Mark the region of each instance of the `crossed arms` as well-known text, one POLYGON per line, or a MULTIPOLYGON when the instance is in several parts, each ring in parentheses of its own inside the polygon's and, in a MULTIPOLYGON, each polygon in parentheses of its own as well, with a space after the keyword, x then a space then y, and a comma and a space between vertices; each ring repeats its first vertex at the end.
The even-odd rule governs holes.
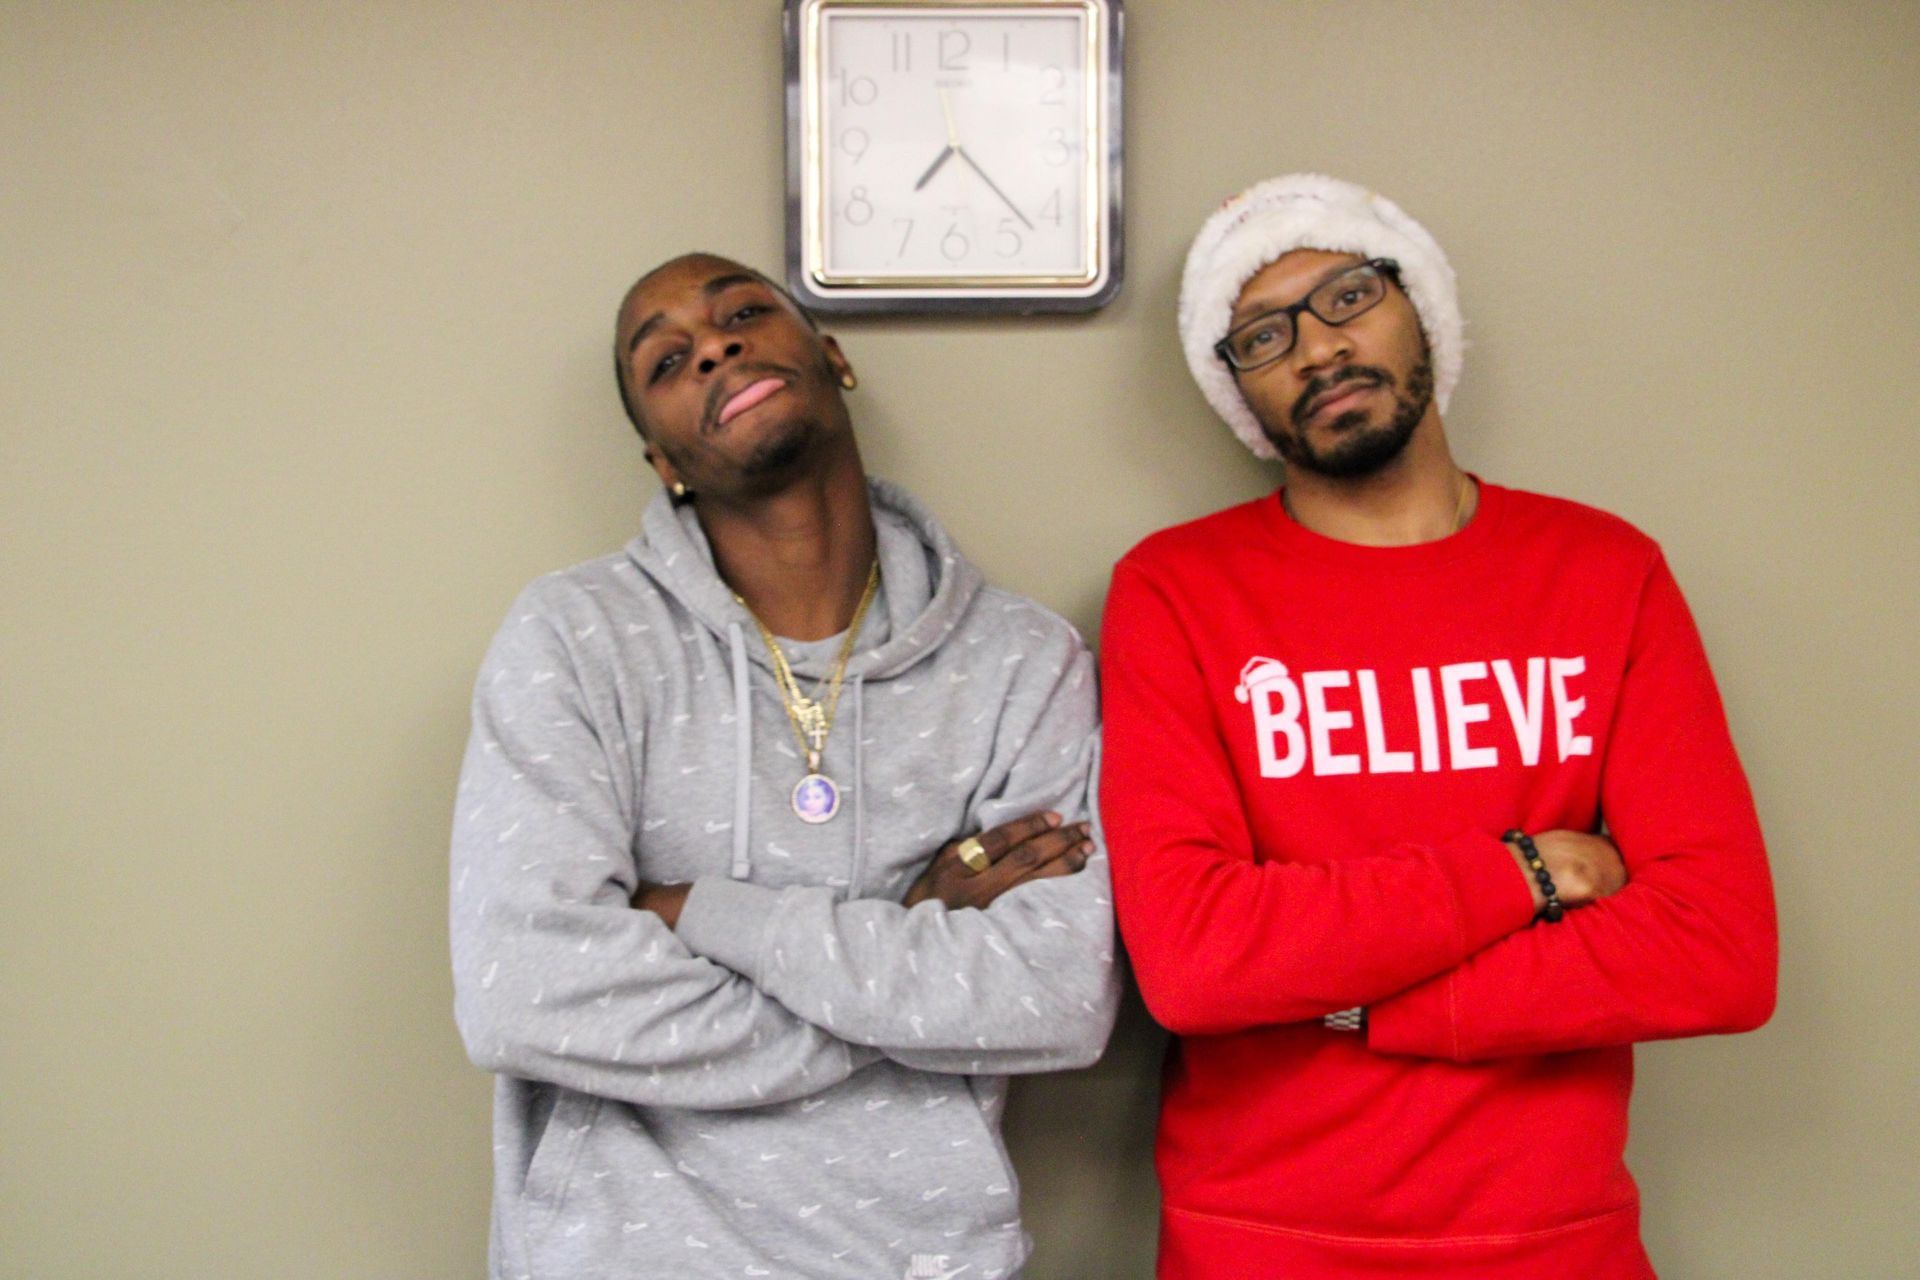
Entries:
MULTIPOLYGON (((950 909, 938 895, 912 905, 878 900, 838 901, 827 888, 778 889, 722 879, 697 881, 675 926, 631 901, 642 885, 633 854, 639 815, 626 761, 603 744, 619 740, 612 711, 574 672, 586 657, 536 609, 517 607, 482 668, 455 816, 451 926, 457 1019, 471 1058, 483 1068, 642 1105, 714 1109, 758 1106, 810 1095, 883 1058, 928 1071, 998 1074, 1079 1067, 1098 1058, 1118 1005, 1106 860, 1097 848, 1075 874, 1028 876, 979 909, 950 909), (554 671, 558 678, 530 687, 525 674, 554 671)), ((971 816, 984 831, 1033 812, 1055 811, 1073 836, 1087 813, 1097 742, 1091 658, 1065 634, 1022 666, 1053 685, 1026 722, 1002 725, 993 794, 978 798, 971 816)), ((1063 840, 1061 851, 1083 857, 1079 840, 1063 840)))
POLYGON ((1665 563, 1655 555, 1646 576, 1603 768, 1600 803, 1628 876, 1623 890, 1569 913, 1560 925, 1535 925, 1531 887, 1494 831, 1466 830, 1438 846, 1407 844, 1324 861, 1256 859, 1253 835, 1179 611, 1146 575, 1123 564, 1109 597, 1103 659, 1106 702, 1105 822, 1114 850, 1116 899, 1132 963, 1149 1009, 1176 1033, 1213 1034, 1313 1019, 1360 1004, 1369 1007, 1368 1045, 1377 1051, 1469 1061, 1753 1028, 1772 1012, 1777 954, 1772 896, 1758 824, 1696 629, 1665 563))

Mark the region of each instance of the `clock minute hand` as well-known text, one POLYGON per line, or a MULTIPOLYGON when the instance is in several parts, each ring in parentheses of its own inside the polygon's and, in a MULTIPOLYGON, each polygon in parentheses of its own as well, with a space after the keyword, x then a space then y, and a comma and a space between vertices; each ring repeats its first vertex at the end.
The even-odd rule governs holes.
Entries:
POLYGON ((1030 232, 1035 229, 1033 224, 1005 193, 965 150, 959 139, 948 92, 944 87, 940 89, 940 97, 949 137, 949 144, 947 149, 923 178, 923 184, 949 155, 957 156, 969 166, 1003 202, 1030 232))
POLYGON ((1029 231, 1035 230, 1034 225, 1004 192, 964 149, 951 146, 950 151, 960 157, 988 186, 1006 205, 1029 231))
POLYGON ((917 192, 924 188, 947 161, 956 153, 955 148, 950 145, 943 149, 914 185, 913 190, 917 192))

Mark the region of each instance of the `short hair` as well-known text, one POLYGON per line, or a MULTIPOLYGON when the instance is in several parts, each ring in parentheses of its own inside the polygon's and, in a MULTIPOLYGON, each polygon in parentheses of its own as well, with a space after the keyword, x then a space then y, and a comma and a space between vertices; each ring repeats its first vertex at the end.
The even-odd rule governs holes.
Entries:
MULTIPOLYGON (((706 251, 692 251, 675 256, 642 274, 623 295, 620 307, 624 309, 626 299, 649 280, 667 268, 690 259, 703 258, 732 263, 765 285, 782 298, 813 332, 820 333, 820 327, 814 315, 796 299, 790 291, 758 269, 722 255, 706 251)), ((627 356, 620 349, 618 331, 619 323, 617 310, 613 355, 617 396, 629 420, 643 440, 648 436, 636 407, 630 396, 627 378, 627 356)))

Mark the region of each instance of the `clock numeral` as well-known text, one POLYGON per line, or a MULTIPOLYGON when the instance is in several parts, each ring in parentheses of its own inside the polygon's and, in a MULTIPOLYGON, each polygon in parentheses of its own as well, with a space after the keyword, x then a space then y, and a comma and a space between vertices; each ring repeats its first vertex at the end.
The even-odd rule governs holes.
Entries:
POLYGON ((897 228, 903 225, 905 229, 902 233, 896 257, 903 257, 906 253, 908 244, 915 225, 915 219, 907 219, 897 218, 893 220, 893 225, 897 228))
POLYGON ((1043 76, 1047 84, 1040 100, 1041 106, 1063 106, 1067 105, 1064 93, 1068 80, 1066 73, 1058 66, 1048 66, 1043 68, 1043 76))
POLYGON ((1004 217, 1000 219, 995 238, 995 250, 1001 257, 1010 258, 1018 255, 1024 245, 1015 225, 1015 219, 1004 217))
POLYGON ((843 105, 863 106, 870 105, 876 101, 878 94, 878 84, 869 76, 851 76, 843 68, 838 74, 841 84, 841 97, 843 105))
POLYGON ((850 197, 843 209, 843 215, 850 224, 857 226, 864 226, 873 219, 874 208, 867 196, 867 188, 863 186, 856 186, 851 189, 850 197))
POLYGON ((912 72, 911 45, 911 33, 893 33, 891 37, 892 61, 892 71, 897 72, 912 72))
POLYGON ((840 140, 840 146, 857 165, 871 147, 871 136, 866 130, 856 127, 843 131, 840 140))
POLYGON ((1053 167, 1065 166, 1071 157, 1072 149, 1067 140, 1064 128, 1055 127, 1048 130, 1048 141, 1042 149, 1042 157, 1045 163, 1053 167))
POLYGON ((971 49, 971 36, 963 30, 948 30, 939 33, 939 68, 944 71, 964 71, 968 69, 966 60, 971 49))
POLYGON ((1060 189, 1056 188, 1040 208, 1037 214, 1039 219, 1051 222, 1054 226, 1059 227, 1063 222, 1062 205, 1062 193, 1060 189))
POLYGON ((971 242, 960 230, 959 225, 956 223, 949 226, 939 243, 941 253, 951 261, 957 261, 966 256, 971 247, 971 242))

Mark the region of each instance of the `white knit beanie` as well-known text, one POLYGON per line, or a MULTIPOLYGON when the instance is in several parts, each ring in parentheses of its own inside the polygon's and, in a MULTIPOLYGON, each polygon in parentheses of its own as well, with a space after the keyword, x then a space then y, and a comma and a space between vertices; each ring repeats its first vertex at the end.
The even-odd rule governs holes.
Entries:
POLYGON ((1395 259, 1400 264, 1400 282, 1416 310, 1432 354, 1436 404, 1444 411, 1461 371, 1464 340, 1454 272, 1432 236, 1390 200, 1347 182, 1317 174, 1294 174, 1263 181, 1225 203, 1205 223, 1190 248, 1183 275, 1178 321, 1187 362, 1206 399, 1256 456, 1274 461, 1280 457, 1242 396, 1230 369, 1213 349, 1229 330, 1232 310, 1246 281, 1285 253, 1303 248, 1395 259))

